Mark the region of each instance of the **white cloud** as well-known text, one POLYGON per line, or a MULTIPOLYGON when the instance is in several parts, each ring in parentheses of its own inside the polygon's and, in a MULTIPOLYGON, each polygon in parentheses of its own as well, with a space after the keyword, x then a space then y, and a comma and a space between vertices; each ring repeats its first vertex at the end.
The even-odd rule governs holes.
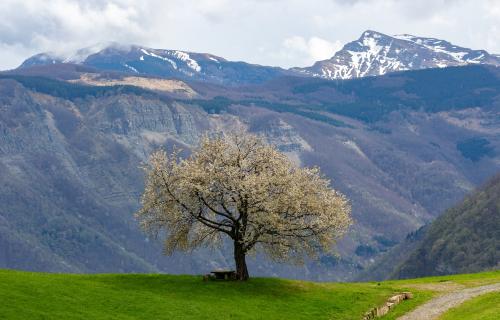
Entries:
POLYGON ((334 53, 342 48, 342 43, 339 41, 332 42, 316 37, 312 37, 308 42, 309 52, 311 57, 314 61, 323 60, 332 57, 334 53))
POLYGON ((355 39, 367 28, 390 34, 409 33, 446 39, 457 44, 474 48, 485 48, 490 51, 500 53, 500 11, 499 2, 495 0, 341 0, 317 0, 313 2, 304 0, 59 0, 0 0, 0 69, 16 67, 28 55, 44 51, 64 52, 102 42, 114 41, 124 43, 133 43, 160 48, 168 48, 212 53, 234 60, 242 60, 261 64, 286 66, 303 66, 331 56, 342 44, 355 39))
POLYGON ((342 44, 338 40, 333 42, 317 37, 312 37, 306 40, 304 37, 298 36, 293 36, 285 39, 283 43, 284 54, 292 57, 296 57, 302 60, 302 65, 308 65, 320 60, 324 60, 332 57, 336 51, 341 50, 342 44))
POLYGON ((97 2, 83 2, 68 0, 36 1, 32 0, 22 1, 3 0, 0 6, 0 42, 5 45, 19 45, 28 48, 56 51, 73 49, 96 42, 114 39, 121 41, 141 38, 142 28, 138 23, 139 15, 134 7, 125 5, 121 1, 97 2))

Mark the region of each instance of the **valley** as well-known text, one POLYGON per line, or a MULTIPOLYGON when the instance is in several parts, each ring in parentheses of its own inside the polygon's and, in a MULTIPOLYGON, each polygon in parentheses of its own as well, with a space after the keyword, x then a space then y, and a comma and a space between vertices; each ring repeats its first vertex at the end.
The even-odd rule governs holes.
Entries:
POLYGON ((497 320, 500 307, 500 1, 484 0, 400 1, 396 0, 238 1, 216 0, 191 1, 131 0, 1 0, 0 9, 0 320, 63 319, 195 319, 497 320))
POLYGON ((500 76, 498 56, 457 46, 443 40, 406 35, 390 36, 368 29, 356 40, 347 44, 328 61, 321 61, 309 68, 284 69, 230 61, 214 55, 111 43, 85 48, 65 57, 43 52, 27 59, 18 68, 0 73, 0 177, 4 183, 0 187, 0 267, 39 271, 76 272, 140 272, 201 273, 210 269, 230 267, 226 248, 201 249, 191 254, 176 253, 173 257, 160 256, 162 242, 141 233, 133 215, 138 208, 143 182, 142 164, 155 149, 181 147, 186 156, 205 132, 230 132, 238 127, 262 135, 299 166, 320 166, 333 185, 350 199, 355 223, 345 238, 340 241, 336 254, 328 254, 301 267, 274 263, 258 255, 249 262, 257 275, 316 280, 374 279, 396 266, 381 260, 383 256, 394 257, 416 244, 404 245, 418 229, 429 223, 500 170, 500 76))
POLYGON ((2 267, 67 272, 147 272, 151 271, 199 273, 213 267, 226 267, 230 262, 222 250, 211 253, 203 249, 191 255, 176 254, 172 257, 159 257, 160 243, 141 234, 133 217, 142 187, 141 163, 155 148, 179 146, 187 151, 206 130, 227 132, 241 126, 252 132, 260 133, 300 165, 319 165, 335 186, 351 199, 356 224, 340 244, 338 256, 324 256, 317 262, 309 262, 305 268, 276 264, 257 257, 250 262, 257 274, 321 280, 350 280, 370 265, 378 255, 387 251, 411 232, 430 221, 496 172, 499 166, 498 103, 499 73, 495 67, 475 66, 396 73, 376 78, 365 78, 338 83, 326 80, 291 77, 277 79, 264 84, 233 88, 198 82, 174 82, 181 90, 158 90, 159 80, 144 78, 140 86, 127 75, 93 70, 93 79, 102 79, 97 87, 74 82, 88 76, 89 69, 63 64, 22 69, 2 75, 0 81, 3 103, 1 126, 3 134, 1 148, 2 180, 7 182, 2 186, 2 267), (469 154, 469 148, 479 148, 482 153, 469 154), (434 91, 436 83, 448 85, 434 91))

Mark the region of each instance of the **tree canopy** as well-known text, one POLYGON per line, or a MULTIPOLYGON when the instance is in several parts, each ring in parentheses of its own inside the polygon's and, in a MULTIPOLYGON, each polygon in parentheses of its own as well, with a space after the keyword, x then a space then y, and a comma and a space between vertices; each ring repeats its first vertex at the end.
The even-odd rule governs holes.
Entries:
POLYGON ((335 240, 343 234, 351 223, 350 206, 345 196, 331 188, 329 180, 322 176, 318 168, 300 168, 274 147, 267 144, 262 137, 237 132, 228 136, 204 136, 188 158, 181 159, 178 151, 168 154, 162 150, 153 152, 146 167, 146 184, 142 199, 142 207, 136 214, 145 231, 156 233, 162 231, 165 236, 165 251, 169 254, 176 250, 186 250, 209 244, 221 244, 223 234, 233 240, 237 280, 245 280, 249 277, 244 256, 260 247, 271 258, 280 261, 293 260, 300 263, 305 256, 316 257, 318 253, 330 251, 335 240))

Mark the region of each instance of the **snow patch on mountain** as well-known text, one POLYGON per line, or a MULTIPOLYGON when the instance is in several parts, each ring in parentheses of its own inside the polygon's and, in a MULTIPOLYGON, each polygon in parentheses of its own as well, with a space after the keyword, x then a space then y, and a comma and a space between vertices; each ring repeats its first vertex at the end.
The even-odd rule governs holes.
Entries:
MULTIPOLYGON (((172 60, 168 58, 158 55, 152 52, 148 51, 143 48, 141 48, 140 51, 145 54, 152 57, 165 61, 171 64, 174 69, 176 69, 178 68, 176 63, 172 60)), ((142 58, 141 60, 143 60, 142 58)))
POLYGON ((331 79, 348 79, 369 76, 383 75, 389 72, 433 68, 440 68, 472 64, 487 64, 500 65, 500 59, 498 55, 491 55, 483 50, 474 50, 454 45, 447 41, 434 38, 426 38, 405 34, 390 36, 374 31, 364 31, 358 40, 348 43, 330 59, 317 62, 313 66, 305 68, 294 68, 290 69, 303 75, 331 79))
POLYGON ((199 72, 201 71, 201 67, 199 65, 196 60, 192 59, 188 53, 181 51, 173 51, 173 56, 183 61, 192 69, 197 72, 199 72))
POLYGON ((139 73, 137 69, 125 63, 123 65, 127 68, 131 70, 136 73, 139 73))

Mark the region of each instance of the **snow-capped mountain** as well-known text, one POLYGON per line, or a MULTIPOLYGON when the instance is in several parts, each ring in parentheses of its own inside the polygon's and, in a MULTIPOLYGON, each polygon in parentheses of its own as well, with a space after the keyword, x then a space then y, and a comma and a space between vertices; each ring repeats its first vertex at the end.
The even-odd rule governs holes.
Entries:
POLYGON ((284 69, 239 62, 229 61, 223 58, 210 54, 189 52, 177 50, 154 49, 135 45, 124 45, 112 43, 105 45, 97 45, 92 47, 81 49, 74 53, 64 56, 51 53, 43 53, 32 56, 23 62, 19 68, 25 68, 40 65, 63 63, 80 64, 102 70, 110 70, 128 73, 206 81, 227 84, 235 84, 258 83, 288 72, 284 69))
POLYGON ((101 70, 110 70, 143 75, 204 81, 229 85, 235 85, 261 83, 283 75, 294 75, 332 79, 346 79, 382 75, 390 72, 475 64, 488 64, 500 66, 500 55, 490 54, 483 50, 474 50, 457 46, 443 40, 413 36, 407 34, 390 36, 374 31, 365 31, 358 40, 348 43, 330 59, 317 62, 311 67, 286 69, 232 61, 210 54, 189 52, 177 50, 154 49, 135 45, 124 45, 115 43, 101 44, 79 50, 74 53, 64 56, 51 53, 43 53, 32 56, 23 62, 20 68, 59 63, 69 63, 85 65, 101 70))
POLYGON ((389 72, 464 65, 471 64, 485 64, 500 65, 500 55, 492 55, 483 50, 474 50, 457 46, 441 39, 419 37, 407 34, 390 36, 374 31, 369 30, 364 32, 358 40, 348 43, 330 59, 317 62, 311 67, 291 69, 305 75, 330 79, 347 79, 360 77, 381 75, 389 72))

